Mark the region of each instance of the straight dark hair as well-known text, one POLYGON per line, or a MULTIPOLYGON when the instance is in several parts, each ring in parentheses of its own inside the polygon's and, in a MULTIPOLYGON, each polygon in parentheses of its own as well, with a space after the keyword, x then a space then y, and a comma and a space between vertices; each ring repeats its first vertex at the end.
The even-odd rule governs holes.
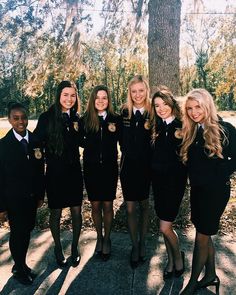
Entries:
POLYGON ((64 88, 68 87, 70 88, 74 88, 76 93, 76 101, 72 108, 70 110, 70 116, 71 120, 75 120, 76 115, 79 111, 79 100, 77 88, 75 83, 71 81, 62 81, 58 86, 56 91, 56 95, 54 104, 50 107, 48 111, 50 115, 50 117, 48 129, 49 130, 48 147, 51 153, 53 153, 59 156, 61 156, 62 153, 64 148, 63 133, 62 107, 61 106, 60 100, 61 94, 64 88))

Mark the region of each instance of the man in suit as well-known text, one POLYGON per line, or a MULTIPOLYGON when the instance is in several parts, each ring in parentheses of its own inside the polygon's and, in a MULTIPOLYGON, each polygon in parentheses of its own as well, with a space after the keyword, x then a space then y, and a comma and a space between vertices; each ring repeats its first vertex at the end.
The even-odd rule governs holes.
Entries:
POLYGON ((12 269, 13 277, 21 283, 27 285, 31 284, 36 275, 26 264, 26 257, 30 239, 30 232, 34 229, 37 207, 42 206, 44 195, 44 165, 43 154, 40 146, 35 137, 31 132, 27 130, 28 120, 26 108, 21 104, 16 102, 9 104, 8 110, 8 119, 13 128, 0 141, 0 219, 4 219, 7 215, 10 227, 10 234, 9 245, 12 257, 15 263, 12 269))

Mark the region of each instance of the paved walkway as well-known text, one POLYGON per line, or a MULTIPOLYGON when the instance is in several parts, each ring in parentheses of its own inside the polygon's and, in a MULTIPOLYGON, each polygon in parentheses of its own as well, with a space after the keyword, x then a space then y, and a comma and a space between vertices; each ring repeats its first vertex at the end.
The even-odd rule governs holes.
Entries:
MULTIPOLYGON (((96 240, 96 233, 92 231, 82 233, 80 240, 80 245, 82 257, 79 265, 75 268, 69 266, 64 269, 58 268, 54 260, 52 240, 49 230, 41 231, 34 231, 32 236, 30 248, 28 255, 28 263, 31 268, 38 272, 38 276, 35 280, 32 286, 27 287, 20 284, 13 279, 11 275, 11 268, 13 263, 10 257, 8 242, 9 233, 5 230, 0 230, 0 294, 4 295, 13 294, 19 295, 23 294, 30 295, 55 294, 98 295, 149 295, 160 294, 165 295, 170 294, 177 295, 186 283, 190 273, 194 233, 191 228, 187 233, 180 232, 180 238, 182 247, 186 254, 186 272, 184 278, 170 280, 165 283, 162 278, 162 270, 165 264, 166 258, 164 243, 162 237, 154 236, 148 236, 147 243, 147 261, 135 270, 131 269, 128 263, 131 246, 128 233, 112 233, 112 255, 109 261, 104 262, 93 256, 96 240)), ((221 280, 220 295, 236 295, 236 282, 235 278, 236 270, 236 245, 234 236, 216 236, 215 241, 217 249, 217 272, 221 280)), ((62 234, 63 244, 66 256, 69 257, 70 251, 71 232, 65 230, 62 234)), ((215 294, 214 288, 209 288, 195 294, 215 294)))

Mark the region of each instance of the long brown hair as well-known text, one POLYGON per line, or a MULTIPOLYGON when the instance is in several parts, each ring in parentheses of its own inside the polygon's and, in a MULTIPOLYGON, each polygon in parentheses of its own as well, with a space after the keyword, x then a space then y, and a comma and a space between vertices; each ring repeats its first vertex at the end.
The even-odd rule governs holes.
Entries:
POLYGON ((88 133, 88 131, 97 132, 99 129, 99 124, 98 113, 95 107, 95 101, 97 98, 97 93, 102 90, 106 92, 107 93, 108 101, 108 105, 107 110, 106 110, 108 114, 114 114, 113 109, 110 92, 107 86, 103 85, 97 85, 92 89, 88 102, 85 115, 84 117, 85 125, 85 129, 88 133))
POLYGON ((62 113, 62 109, 60 101, 61 94, 64 88, 69 87, 69 88, 73 88, 75 89, 76 97, 76 101, 72 108, 70 110, 70 117, 73 119, 79 111, 80 109, 80 102, 76 85, 74 82, 70 81, 61 81, 58 86, 56 93, 55 102, 49 109, 50 118, 49 123, 48 130, 49 134, 48 145, 49 150, 53 153, 60 156, 62 154, 64 147, 63 134, 62 113))
POLYGON ((178 103, 174 97, 173 94, 168 87, 164 85, 160 85, 157 90, 154 94, 152 98, 151 104, 151 108, 152 136, 152 141, 153 143, 158 135, 158 131, 157 133, 159 122, 161 122, 161 118, 156 114, 155 107, 155 100, 156 98, 160 98, 171 108, 172 112, 171 112, 174 117, 180 120, 181 120, 181 111, 178 103))

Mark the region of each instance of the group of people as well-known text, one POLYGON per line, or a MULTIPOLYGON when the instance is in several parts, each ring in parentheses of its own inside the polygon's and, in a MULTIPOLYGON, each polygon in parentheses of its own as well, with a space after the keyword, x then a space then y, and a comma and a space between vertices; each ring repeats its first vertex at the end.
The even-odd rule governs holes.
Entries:
POLYGON ((70 207, 72 219, 73 238, 71 245, 71 261, 74 268, 80 263, 79 239, 82 221, 81 212, 84 183, 92 209, 92 217, 97 234, 95 254, 105 262, 110 258, 112 245, 110 237, 113 218, 113 202, 116 197, 117 180, 119 175, 127 211, 127 220, 132 246, 129 262, 133 270, 146 261, 146 253, 145 240, 148 228, 149 206, 149 191, 152 184, 156 214, 160 220, 160 230, 163 234, 168 258, 163 273, 164 280, 182 276, 185 270, 185 253, 181 250, 179 238, 173 228, 173 223, 178 213, 188 178, 190 182, 191 219, 196 229, 196 235, 193 256, 191 277, 181 295, 193 294, 195 290, 213 285, 218 289, 220 282, 215 270, 215 251, 211 236, 217 233, 220 218, 230 197, 230 176, 236 169, 236 129, 230 124, 223 121, 217 114, 212 96, 205 89, 194 89, 187 94, 181 111, 179 104, 166 86, 160 86, 150 100, 148 82, 142 75, 136 75, 129 81, 127 100, 119 115, 113 111, 111 96, 108 88, 102 84, 94 87, 90 95, 85 113, 80 117, 80 103, 75 83, 68 81, 63 81, 58 85, 55 103, 39 117, 38 123, 33 133, 27 130, 27 110, 18 102, 9 105, 8 118, 12 128, 0 142, 0 217, 4 217, 7 211, 11 231, 9 244, 14 263, 12 270, 14 277, 23 284, 31 284, 36 275, 26 264, 26 255, 30 238, 30 232, 34 226, 37 207, 42 205, 45 188, 50 210, 49 224, 54 242, 54 253, 57 264, 61 267, 67 266, 68 262, 64 255, 60 237, 60 221, 63 208, 70 207), (118 167, 118 143, 121 151, 120 167, 118 167), (80 151, 83 147, 83 167, 81 167, 80 151), (205 272, 201 280, 198 279, 205 267, 205 272))

